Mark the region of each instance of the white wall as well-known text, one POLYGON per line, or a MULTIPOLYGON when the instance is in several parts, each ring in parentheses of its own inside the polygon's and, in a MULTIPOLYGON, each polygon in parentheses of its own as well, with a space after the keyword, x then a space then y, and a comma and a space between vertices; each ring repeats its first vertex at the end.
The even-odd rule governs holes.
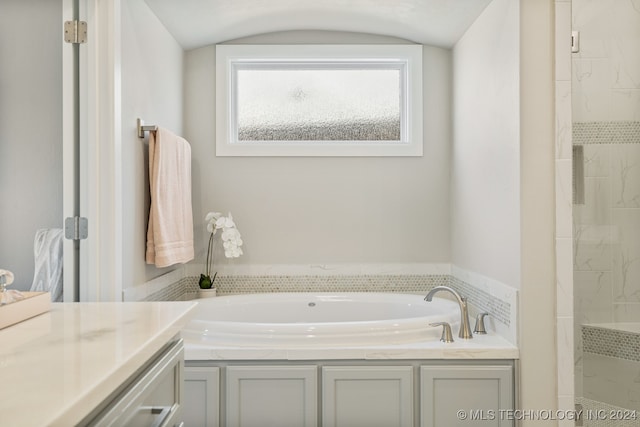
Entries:
POLYGON ((61 30, 62 14, 62 1, 38 0, 2 0, 0 16, 0 268, 12 270, 16 277, 13 288, 26 290, 30 288, 34 272, 33 241, 36 230, 40 228, 62 228, 62 34, 61 30))
MULTIPOLYGON (((215 46, 210 46, 187 52, 185 72, 185 133, 193 147, 194 203, 195 230, 197 242, 197 261, 203 262, 206 233, 202 220, 208 211, 232 212, 245 243, 245 255, 236 261, 245 264, 390 263, 449 262, 449 165, 450 127, 450 51, 424 46, 424 156, 408 158, 332 158, 310 157, 274 158, 240 157, 215 157, 215 46)), ((401 40, 352 33, 288 32, 243 39, 239 43, 408 43, 401 40)))
POLYGON ((520 284, 520 235, 519 102, 519 3, 509 0, 494 0, 482 13, 453 49, 453 135, 451 186, 451 217, 452 263, 464 269, 479 273, 517 288, 520 284))
POLYGON ((145 263, 146 234, 149 208, 148 145, 146 140, 138 139, 136 132, 136 119, 141 117, 146 123, 162 126, 178 134, 182 134, 183 98, 183 52, 181 48, 148 7, 143 0, 122 1, 122 55, 121 59, 122 91, 122 154, 123 234, 124 242, 122 255, 124 288, 138 285, 167 272, 173 268, 158 269, 145 263))
MULTIPOLYGON (((555 169, 554 52, 554 0, 520 0, 520 127, 520 196, 521 244, 520 269, 521 284, 519 293, 520 365, 520 409, 544 408, 552 410, 558 407, 558 370, 556 326, 555 203, 555 169)), ((571 421, 549 422, 526 420, 521 423, 525 427, 533 425, 572 425, 571 421)), ((572 402, 565 402, 562 409, 573 409, 572 402)))

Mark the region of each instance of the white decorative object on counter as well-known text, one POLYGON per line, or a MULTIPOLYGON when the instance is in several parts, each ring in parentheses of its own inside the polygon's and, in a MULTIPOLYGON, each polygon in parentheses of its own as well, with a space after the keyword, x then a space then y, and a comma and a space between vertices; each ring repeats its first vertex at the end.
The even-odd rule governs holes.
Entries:
POLYGON ((202 299, 203 298, 217 297, 217 289, 214 287, 211 288, 207 289, 199 289, 198 292, 198 297, 202 299))
POLYGON ((10 326, 43 313, 49 311, 51 305, 49 292, 22 292, 23 298, 19 299, 6 304, 0 304, 0 329, 10 326))

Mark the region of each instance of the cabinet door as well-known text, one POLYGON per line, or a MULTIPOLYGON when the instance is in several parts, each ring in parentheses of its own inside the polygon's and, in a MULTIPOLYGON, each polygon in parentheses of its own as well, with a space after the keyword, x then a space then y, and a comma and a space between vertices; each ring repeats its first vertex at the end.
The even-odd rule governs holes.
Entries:
POLYGON ((226 427, 263 427, 267 426, 290 427, 311 427, 317 425, 317 368, 313 366, 231 366, 226 368, 226 427))
POLYGON ((413 368, 409 366, 348 366, 342 367, 332 366, 323 368, 323 426, 358 427, 364 426, 371 427, 412 427, 414 422, 413 411, 413 368))
POLYGON ((184 380, 184 397, 182 417, 185 427, 219 427, 219 382, 220 368, 216 367, 185 367, 184 380))
POLYGON ((502 427, 513 426, 514 422, 510 418, 510 410, 514 410, 513 370, 511 366, 422 366, 421 371, 421 427, 460 427, 491 426, 502 427))

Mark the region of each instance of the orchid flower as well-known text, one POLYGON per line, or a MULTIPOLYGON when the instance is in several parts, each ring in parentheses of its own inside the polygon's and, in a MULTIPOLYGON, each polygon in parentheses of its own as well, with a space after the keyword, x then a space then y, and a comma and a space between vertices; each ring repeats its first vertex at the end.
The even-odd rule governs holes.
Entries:
POLYGON ((222 230, 221 235, 225 252, 225 257, 230 258, 236 258, 243 254, 241 247, 243 243, 240 233, 237 228, 232 216, 230 212, 226 217, 218 212, 209 212, 205 217, 205 221, 207 230, 210 234, 207 253, 207 257, 206 270, 205 274, 201 274, 199 283, 200 287, 204 289, 211 288, 217 274, 216 272, 212 279, 210 274, 213 263, 213 239, 218 230, 222 230))

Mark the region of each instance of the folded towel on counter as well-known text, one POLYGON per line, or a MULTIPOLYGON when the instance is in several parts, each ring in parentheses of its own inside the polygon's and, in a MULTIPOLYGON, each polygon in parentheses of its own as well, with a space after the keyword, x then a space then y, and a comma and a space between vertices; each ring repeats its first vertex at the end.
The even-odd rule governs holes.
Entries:
POLYGON ((38 229, 34 239, 34 257, 35 263, 34 276, 30 291, 37 292, 51 292, 51 301, 60 302, 63 300, 63 229, 38 229))
POLYGON ((151 201, 147 234, 146 259, 147 264, 154 264, 158 267, 165 267, 179 263, 186 263, 194 258, 193 223, 191 193, 191 148, 187 141, 165 129, 159 127, 156 132, 149 132, 149 172, 151 201))

